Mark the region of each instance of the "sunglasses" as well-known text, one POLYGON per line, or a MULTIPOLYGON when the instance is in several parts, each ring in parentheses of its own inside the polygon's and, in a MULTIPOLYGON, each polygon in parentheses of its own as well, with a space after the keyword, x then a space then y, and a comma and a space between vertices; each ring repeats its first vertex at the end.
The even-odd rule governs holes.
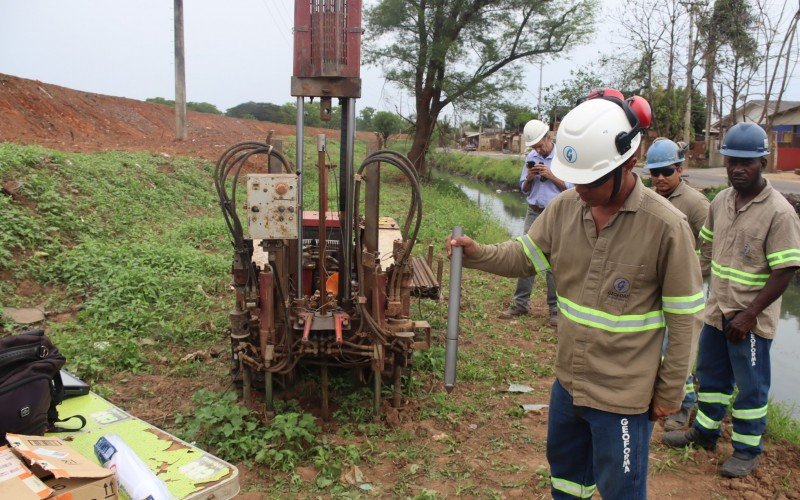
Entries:
POLYGON ((651 177, 656 178, 660 176, 666 177, 670 177, 674 174, 676 170, 675 168, 666 167, 664 168, 660 168, 648 170, 651 177))
POLYGON ((613 176, 616 169, 614 169, 591 183, 583 184, 584 187, 591 189, 598 188, 604 184, 613 176))

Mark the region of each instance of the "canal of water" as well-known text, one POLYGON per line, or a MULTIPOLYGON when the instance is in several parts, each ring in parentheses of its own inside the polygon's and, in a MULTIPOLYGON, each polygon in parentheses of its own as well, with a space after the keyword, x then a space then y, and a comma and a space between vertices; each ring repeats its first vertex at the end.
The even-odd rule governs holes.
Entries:
MULTIPOLYGON (((800 352, 800 285, 795 281, 783 295, 781 311, 776 337, 771 348, 772 380, 770 395, 773 400, 783 403, 796 418, 800 418, 800 352)), ((527 206, 520 192, 499 190, 485 183, 435 170, 434 177, 447 180, 455 185, 472 201, 489 213, 514 236, 522 234, 523 224, 527 206)))

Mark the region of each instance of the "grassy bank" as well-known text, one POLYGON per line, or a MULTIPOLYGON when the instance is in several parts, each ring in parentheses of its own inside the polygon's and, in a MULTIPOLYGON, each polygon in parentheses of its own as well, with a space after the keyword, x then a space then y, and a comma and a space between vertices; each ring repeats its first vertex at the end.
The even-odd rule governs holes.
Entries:
POLYGON ((518 188, 522 162, 522 157, 516 160, 494 158, 459 152, 434 151, 428 154, 428 160, 432 167, 494 184, 518 188))

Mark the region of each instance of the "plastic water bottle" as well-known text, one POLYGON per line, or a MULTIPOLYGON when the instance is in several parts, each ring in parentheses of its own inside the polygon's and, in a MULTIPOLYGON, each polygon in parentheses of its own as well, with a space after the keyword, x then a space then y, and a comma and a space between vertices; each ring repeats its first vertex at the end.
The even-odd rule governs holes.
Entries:
POLYGON ((168 490, 164 482, 160 480, 119 436, 113 434, 109 434, 100 438, 94 446, 95 453, 101 463, 106 467, 116 471, 119 484, 133 500, 170 500, 174 498, 168 490))

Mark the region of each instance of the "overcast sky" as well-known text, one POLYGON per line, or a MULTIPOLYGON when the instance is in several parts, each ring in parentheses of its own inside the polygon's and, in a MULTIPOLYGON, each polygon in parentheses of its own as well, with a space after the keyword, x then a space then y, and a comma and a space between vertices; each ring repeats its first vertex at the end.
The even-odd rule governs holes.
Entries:
MULTIPOLYGON (((166 0, 0 0, 0 72, 81 90, 142 100, 151 97, 174 98, 173 1, 166 0)), ((187 0, 184 4, 187 100, 212 103, 222 111, 246 101, 282 103, 292 101, 289 88, 292 65, 293 0, 187 0)), ((610 39, 620 33, 601 22, 593 43, 573 51, 546 59, 543 74, 543 87, 569 78, 569 70, 595 60, 600 49, 622 41, 610 39)), ((380 68, 362 66, 362 97, 356 106, 409 112, 410 100, 385 84, 380 68)), ((538 91, 538 66, 528 65, 526 72, 528 88, 521 99, 535 108, 538 91)), ((619 10, 622 0, 605 1, 600 19, 609 19, 611 13, 619 10)), ((785 99, 800 99, 800 85, 794 84, 785 99)))

